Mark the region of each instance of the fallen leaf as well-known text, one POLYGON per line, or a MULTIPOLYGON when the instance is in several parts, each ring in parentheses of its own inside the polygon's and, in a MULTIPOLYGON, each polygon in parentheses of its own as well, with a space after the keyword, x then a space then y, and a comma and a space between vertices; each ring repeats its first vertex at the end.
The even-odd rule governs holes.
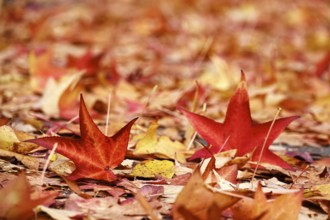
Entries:
POLYGON ((238 184, 237 183, 238 167, 237 164, 232 164, 234 165, 225 166, 221 168, 216 170, 217 173, 226 180, 234 184, 238 184))
POLYGON ((231 206, 239 200, 239 198, 224 194, 220 192, 214 192, 206 186, 203 180, 199 171, 195 171, 188 182, 183 189, 179 194, 175 201, 173 208, 173 219, 178 220, 200 220, 217 219, 221 219, 221 213, 227 208, 231 206))
POLYGON ((48 115, 55 117, 61 116, 65 118, 71 119, 72 117, 77 116, 72 111, 76 110, 75 105, 75 100, 81 89, 78 83, 82 76, 82 73, 73 73, 75 74, 66 75, 62 77, 57 81, 53 79, 49 79, 46 86, 42 97, 40 101, 41 110, 48 115), (67 113, 71 111, 71 114, 67 113))
POLYGON ((299 212, 301 207, 303 196, 303 194, 300 190, 299 192, 288 194, 284 194, 275 199, 274 201, 270 203, 269 211, 268 211, 266 215, 263 216, 262 220, 267 220, 271 219, 276 220, 280 220, 284 219, 293 220, 298 219, 299 212))
POLYGON ((262 190, 260 183, 254 195, 254 199, 248 198, 244 198, 237 203, 231 207, 233 214, 233 218, 236 219, 250 219, 248 220, 256 219, 260 218, 266 211, 267 209, 266 207, 267 199, 265 195, 262 190))
POLYGON ((37 209, 37 211, 41 211, 47 214, 52 218, 56 220, 70 220, 73 218, 77 218, 81 216, 82 216, 82 212, 73 211, 67 210, 63 210, 52 208, 51 208, 44 206, 38 206, 37 209))
POLYGON ((33 170, 38 170, 39 168, 39 163, 40 163, 38 158, 21 154, 10 151, 0 149, 0 157, 15 157, 15 159, 19 161, 24 165, 29 168, 33 170))
MULTIPOLYGON (((235 93, 232 97, 229 103, 226 116, 223 123, 216 122, 210 119, 183 109, 179 109, 188 119, 197 132, 212 146, 209 150, 214 154, 218 153, 223 145, 223 150, 237 149, 237 156, 242 156, 248 153, 253 153, 252 157, 252 161, 258 161, 268 132, 273 121, 271 121, 260 124, 253 122, 250 111, 247 89, 244 73, 242 71, 242 79, 235 93), (227 144, 224 144, 227 138, 228 140, 227 144)), ((269 150, 269 146, 273 142, 289 123, 298 118, 298 116, 290 116, 292 117, 281 118, 276 120, 271 130, 267 139, 261 160, 263 162, 279 166, 285 169, 292 169, 291 166, 284 161, 279 157, 269 150)), ((210 157, 210 153, 204 148, 195 153, 190 159, 201 158, 206 158, 210 157)))
POLYGON ((177 102, 177 106, 184 107, 188 108, 190 104, 191 108, 188 109, 195 109, 197 105, 198 104, 203 103, 206 97, 206 88, 205 88, 202 86, 196 81, 196 85, 194 88, 187 91, 183 94, 181 96, 177 102))
POLYGON ((0 125, 0 148, 6 150, 11 150, 11 148, 14 144, 19 142, 19 140, 16 135, 14 131, 11 127, 6 125, 2 125, 1 127, 0 125))
POLYGON ((40 197, 36 199, 31 199, 31 195, 32 191, 27 180, 24 171, 18 177, 8 183, 8 184, 4 189, 0 190, 0 196, 1 200, 0 207, 0 218, 11 220, 22 219, 27 219, 32 218, 34 214, 33 210, 36 206, 54 198, 57 193, 48 194, 48 195, 40 197))
POLYGON ((95 74, 100 67, 100 65, 101 61, 104 56, 104 53, 100 53, 96 55, 95 56, 90 48, 89 48, 85 54, 79 57, 77 57, 70 55, 68 57, 68 66, 79 70, 84 70, 86 73, 86 75, 91 75, 95 74))
POLYGON ((322 184, 320 185, 314 185, 311 189, 311 190, 315 190, 319 192, 322 196, 329 196, 330 199, 330 184, 322 184))
POLYGON ((16 131, 12 128, 11 127, 6 125, 2 125, 1 127, 0 125, 0 149, 4 149, 5 150, 10 151, 21 154, 26 154, 30 152, 32 150, 38 147, 37 145, 31 143, 21 142, 27 138, 30 139, 32 135, 29 135, 23 132, 16 131))
POLYGON ((262 190, 261 184, 259 183, 253 199, 249 198, 248 197, 244 198, 234 205, 231 208, 233 212, 233 219, 260 220, 275 220, 288 219, 293 220, 298 219, 298 216, 300 209, 303 196, 302 191, 297 192, 293 193, 284 194, 278 197, 272 201, 267 201, 266 196, 262 190))
POLYGON ((72 180, 83 178, 89 178, 109 181, 113 181, 117 178, 111 170, 121 164, 125 156, 131 127, 137 118, 133 119, 114 135, 110 137, 104 135, 93 121, 87 110, 82 94, 80 100, 80 108, 79 115, 81 138, 79 139, 75 139, 63 137, 48 137, 33 139, 28 141, 42 146, 48 149, 52 149, 55 143, 58 143, 57 152, 69 158, 75 163, 76 169, 68 176, 72 180))
POLYGON ((315 66, 315 70, 313 72, 316 76, 321 78, 325 73, 327 73, 328 70, 329 72, 330 62, 330 51, 328 51, 322 58, 322 59, 317 62, 315 66))
POLYGON ((158 125, 157 122, 152 122, 149 127, 144 137, 137 142, 136 147, 133 153, 136 155, 143 154, 155 154, 158 156, 166 158, 175 159, 182 163, 186 162, 185 161, 184 151, 186 150, 186 147, 181 143, 177 141, 172 141, 169 137, 165 136, 160 136, 158 139, 157 134, 157 129, 158 125))
POLYGON ((32 76, 31 79, 31 85, 33 89, 37 91, 41 91, 46 85, 47 81, 51 78, 55 80, 59 79, 61 77, 67 73, 66 69, 62 67, 56 66, 52 63, 52 50, 48 50, 40 54, 34 53, 36 52, 31 52, 29 55, 29 70, 32 76))
POLYGON ((139 191, 141 194, 142 195, 148 199, 157 198, 161 196, 162 194, 163 196, 164 190, 164 186, 150 185, 144 185, 139 191))
POLYGON ((153 160, 149 161, 140 163, 135 166, 130 174, 130 175, 140 177, 150 178, 152 177, 161 176, 167 178, 172 178, 175 173, 174 167, 174 163, 172 161, 164 160, 153 160))

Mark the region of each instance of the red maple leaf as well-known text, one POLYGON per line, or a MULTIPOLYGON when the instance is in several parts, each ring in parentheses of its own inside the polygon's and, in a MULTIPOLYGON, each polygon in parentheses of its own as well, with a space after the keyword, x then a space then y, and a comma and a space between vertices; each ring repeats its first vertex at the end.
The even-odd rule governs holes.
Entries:
POLYGON ((71 55, 68 56, 68 66, 79 70, 84 70, 86 71, 86 75, 92 75, 96 73, 100 67, 101 61, 104 56, 104 54, 103 52, 96 55, 93 54, 91 49, 89 48, 85 54, 80 57, 76 57, 71 55))
MULTIPOLYGON (((224 122, 220 123, 200 115, 181 109, 180 110, 188 119, 194 128, 208 143, 211 147, 209 150, 214 154, 219 152, 224 144, 223 150, 237 149, 237 156, 242 156, 248 153, 252 153, 252 161, 258 161, 268 132, 272 123, 272 121, 259 124, 252 121, 250 112, 249 99, 247 90, 247 86, 244 74, 242 71, 242 79, 235 93, 230 100, 224 122), (225 143, 228 138, 227 144, 225 143)), ((261 162, 276 165, 286 169, 292 169, 289 165, 279 157, 269 150, 269 147, 289 123, 298 118, 300 116, 290 116, 292 117, 281 118, 276 120, 272 128, 266 141, 264 150, 262 155, 261 162)), ((207 158, 211 156, 207 149, 204 148, 198 151, 189 159, 202 158, 207 158)))
POLYGON ((82 178, 89 178, 109 181, 113 181, 117 178, 111 170, 121 164, 124 159, 126 153, 130 130, 137 118, 132 120, 111 137, 105 136, 93 121, 87 110, 82 94, 80 100, 80 108, 79 115, 81 138, 79 139, 75 139, 63 137, 48 137, 33 139, 28 141, 42 146, 48 149, 52 149, 55 144, 58 143, 57 152, 71 159, 75 164, 76 168, 73 173, 70 174, 69 179, 74 180, 82 178))

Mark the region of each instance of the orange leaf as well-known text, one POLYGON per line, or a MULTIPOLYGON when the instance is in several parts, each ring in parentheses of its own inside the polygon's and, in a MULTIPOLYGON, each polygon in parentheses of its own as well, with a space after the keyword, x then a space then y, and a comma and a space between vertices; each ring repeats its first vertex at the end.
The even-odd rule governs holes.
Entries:
POLYGON ((301 206, 303 197, 303 193, 304 192, 300 191, 298 192, 289 194, 285 194, 280 196, 273 201, 270 206, 269 210, 266 215, 261 219, 263 220, 267 220, 271 219, 276 220, 280 220, 284 219, 293 220, 298 219, 299 213, 301 206))
MULTIPOLYGON (((214 154, 218 153, 224 144, 223 150, 237 149, 237 156, 242 156, 248 153, 253 153, 252 157, 252 161, 258 161, 259 157, 261 153, 263 144, 272 123, 272 121, 259 124, 253 122, 250 111, 249 100, 244 73, 242 71, 242 77, 241 82, 235 93, 229 103, 225 119, 223 123, 216 122, 210 119, 183 109, 179 109, 188 119, 197 132, 212 146, 209 150, 214 154), (224 145, 227 138, 228 142, 224 145)), ((279 166, 286 169, 291 169, 291 166, 269 150, 269 147, 273 142, 285 128, 289 124, 294 120, 298 118, 298 116, 290 116, 292 117, 281 118, 276 120, 267 139, 261 161, 267 163, 279 166)), ((204 148, 195 153, 190 159, 201 158, 206 158, 210 157, 210 153, 204 148)))
POLYGON ((278 197, 273 201, 267 201, 266 197, 262 190, 260 183, 255 193, 254 199, 246 198, 242 199, 231 208, 233 212, 233 219, 259 220, 275 220, 288 219, 293 220, 298 219, 298 217, 302 201, 303 195, 302 191, 297 192, 295 193, 285 194, 278 197))
POLYGON ((57 152, 71 159, 75 164, 76 168, 73 173, 70 174, 69 179, 74 180, 82 178, 90 178, 109 181, 113 181, 117 178, 111 170, 121 164, 124 159, 126 153, 130 130, 137 118, 132 120, 117 132, 114 136, 110 137, 104 135, 93 121, 86 108, 82 95, 81 95, 79 116, 81 137, 80 139, 75 139, 63 137, 47 137, 30 140, 27 141, 43 146, 51 150, 56 142, 58 145, 57 152))
POLYGON ((220 219, 222 211, 231 206, 239 200, 238 198, 218 192, 214 192, 206 186, 203 180, 199 171, 195 171, 191 177, 189 181, 177 197, 173 207, 173 219, 178 220, 201 220, 216 219, 220 219))
POLYGON ((258 187, 254 195, 254 199, 248 198, 248 197, 241 200, 232 207, 231 207, 233 214, 233 218, 236 219, 242 219, 251 220, 258 219, 266 213, 268 207, 266 206, 267 200, 266 196, 263 192, 260 184, 258 184, 258 187))

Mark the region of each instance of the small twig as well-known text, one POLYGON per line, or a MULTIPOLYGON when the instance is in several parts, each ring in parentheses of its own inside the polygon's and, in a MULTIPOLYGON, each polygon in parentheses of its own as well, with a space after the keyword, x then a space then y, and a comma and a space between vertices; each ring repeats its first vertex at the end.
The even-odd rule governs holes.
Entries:
POLYGON ((44 180, 45 173, 50 163, 51 158, 54 154, 56 150, 57 146, 58 148, 58 143, 56 142, 53 147, 47 159, 42 171, 42 176, 41 174, 40 181, 42 185, 43 182, 43 178, 44 180))
POLYGON ((110 92, 108 96, 107 111, 106 122, 105 131, 105 135, 108 136, 108 131, 110 120, 110 115, 111 99, 111 94, 110 92))
POLYGON ((309 166, 308 164, 297 177, 298 178, 294 179, 290 171, 289 174, 291 178, 292 178, 293 182, 290 186, 289 189, 291 189, 294 183, 295 184, 296 184, 298 179, 303 175, 301 174, 304 174, 307 170, 309 167, 309 166))
MULTIPOLYGON (((197 135, 197 132, 195 131, 192 136, 187 146, 187 150, 191 150, 190 149, 192 146, 195 139, 197 135)), ((204 102, 202 111, 205 112, 206 112, 207 106, 206 102, 205 104, 204 102)))
POLYGON ((228 136, 225 141, 221 147, 219 151, 219 153, 222 152, 223 149, 229 140, 230 136, 228 136))
POLYGON ((267 141, 269 137, 271 131, 274 125, 276 120, 278 117, 281 110, 281 108, 278 108, 278 109, 274 118, 270 126, 264 141, 263 144, 259 157, 257 162, 256 167, 253 173, 253 175, 251 181, 251 188, 253 188, 253 181, 255 177, 257 170, 260 164, 261 160, 266 144, 267 141))

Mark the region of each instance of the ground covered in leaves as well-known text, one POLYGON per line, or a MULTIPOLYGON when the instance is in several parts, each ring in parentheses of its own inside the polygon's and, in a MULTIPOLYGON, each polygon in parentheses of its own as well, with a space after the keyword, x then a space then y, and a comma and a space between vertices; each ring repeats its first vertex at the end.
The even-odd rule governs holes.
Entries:
POLYGON ((321 0, 281 1, 218 1, 208 0, 175 1, 128 0, 118 1, 64 1, 14 0, 1 2, 0 44, 0 219, 206 219, 330 219, 330 213, 330 71, 330 4, 321 0))

